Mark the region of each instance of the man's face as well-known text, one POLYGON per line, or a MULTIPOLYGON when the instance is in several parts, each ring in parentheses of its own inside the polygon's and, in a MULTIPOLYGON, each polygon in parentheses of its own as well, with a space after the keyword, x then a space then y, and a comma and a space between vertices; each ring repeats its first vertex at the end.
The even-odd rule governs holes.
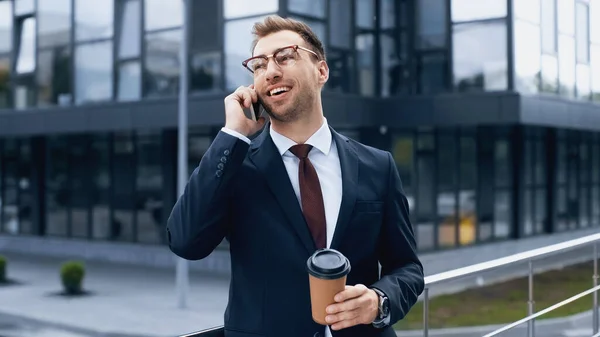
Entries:
MULTIPOLYGON (((318 61, 315 55, 303 49, 299 49, 289 56, 294 58, 292 65, 278 65, 272 57, 260 71, 256 71, 254 75, 254 87, 266 110, 272 118, 281 122, 291 122, 297 120, 304 114, 309 113, 317 107, 315 105, 320 103, 317 99, 322 86, 326 82, 328 74, 327 66, 324 61, 318 61)), ((254 56, 263 55, 270 55, 280 48, 295 45, 311 49, 297 33, 290 31, 282 31, 260 38, 254 50, 254 56)))

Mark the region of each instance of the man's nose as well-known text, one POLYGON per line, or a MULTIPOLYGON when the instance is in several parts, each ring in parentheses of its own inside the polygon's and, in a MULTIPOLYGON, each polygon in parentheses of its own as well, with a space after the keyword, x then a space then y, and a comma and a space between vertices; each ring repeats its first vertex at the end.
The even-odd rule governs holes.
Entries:
POLYGON ((276 63, 274 59, 269 59, 266 70, 265 75, 265 77, 267 81, 271 81, 280 77, 281 77, 281 70, 280 66, 276 63))

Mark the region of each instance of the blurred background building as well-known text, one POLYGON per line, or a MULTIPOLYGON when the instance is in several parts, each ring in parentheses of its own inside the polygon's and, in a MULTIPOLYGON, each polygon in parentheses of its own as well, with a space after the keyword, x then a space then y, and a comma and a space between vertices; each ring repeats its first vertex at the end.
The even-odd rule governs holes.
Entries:
MULTIPOLYGON (((191 173, 223 124, 223 97, 241 85, 252 83, 251 75, 240 63, 250 55, 251 25, 271 13, 305 20, 324 41, 331 74, 324 92, 324 110, 331 125, 354 139, 393 152, 409 202, 421 252, 600 226, 600 0, 192 0, 188 66, 190 89, 189 169, 191 173)), ((8 235, 118 242, 114 245, 163 245, 164 225, 176 198, 179 49, 182 39, 182 1, 169 0, 0 0, 0 232, 8 235)))

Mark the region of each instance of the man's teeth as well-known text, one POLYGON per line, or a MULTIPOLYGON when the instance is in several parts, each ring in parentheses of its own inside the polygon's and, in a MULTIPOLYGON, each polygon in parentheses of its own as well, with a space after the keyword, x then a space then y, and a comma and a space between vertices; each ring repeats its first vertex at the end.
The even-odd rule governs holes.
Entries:
POLYGON ((281 88, 276 88, 270 91, 270 95, 274 95, 279 93, 281 92, 288 91, 291 89, 287 87, 279 87, 281 88))

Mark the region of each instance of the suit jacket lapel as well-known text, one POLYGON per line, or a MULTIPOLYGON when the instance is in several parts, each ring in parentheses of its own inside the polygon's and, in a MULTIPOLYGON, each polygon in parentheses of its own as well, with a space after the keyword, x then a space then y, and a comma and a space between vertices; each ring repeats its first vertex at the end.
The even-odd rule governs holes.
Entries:
POLYGON ((278 151, 269 134, 269 127, 267 124, 261 133, 253 142, 250 149, 250 159, 263 174, 268 185, 275 198, 281 207, 309 254, 311 254, 316 250, 316 246, 313 240, 304 217, 299 203, 290 181, 289 176, 278 151))
POLYGON ((358 191, 357 189, 358 179, 358 157, 354 148, 348 139, 331 129, 332 134, 335 141, 339 156, 342 176, 342 189, 343 193, 335 231, 330 247, 337 250, 340 245, 344 234, 348 226, 350 218, 354 207, 358 191))

